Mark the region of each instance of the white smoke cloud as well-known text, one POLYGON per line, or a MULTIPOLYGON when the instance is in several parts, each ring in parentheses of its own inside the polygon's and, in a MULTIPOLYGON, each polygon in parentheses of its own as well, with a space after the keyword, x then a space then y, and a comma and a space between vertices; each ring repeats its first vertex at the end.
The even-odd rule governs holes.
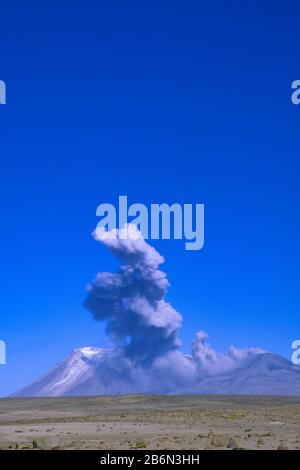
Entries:
POLYGON ((195 334, 195 338, 192 344, 192 356, 201 374, 212 375, 228 371, 238 367, 244 363, 255 354, 266 352, 261 349, 255 348, 239 349, 233 346, 229 347, 228 353, 220 353, 211 348, 210 344, 207 342, 208 336, 203 330, 195 334))
POLYGON ((91 311, 97 321, 106 321, 106 331, 115 345, 114 349, 110 354, 104 355, 99 366, 99 373, 109 386, 110 393, 149 392, 167 392, 183 389, 196 383, 203 377, 227 371, 238 367, 253 355, 264 351, 256 349, 240 350, 232 346, 226 354, 216 352, 207 342, 208 335, 202 331, 196 333, 192 346, 192 353, 189 357, 180 351, 180 342, 178 334, 182 323, 182 317, 165 298, 169 285, 166 274, 159 269, 165 259, 151 246, 145 241, 135 225, 129 224, 122 229, 108 232, 98 228, 93 234, 95 239, 106 246, 122 263, 117 273, 99 272, 87 288, 88 294, 85 304, 86 308, 91 311))

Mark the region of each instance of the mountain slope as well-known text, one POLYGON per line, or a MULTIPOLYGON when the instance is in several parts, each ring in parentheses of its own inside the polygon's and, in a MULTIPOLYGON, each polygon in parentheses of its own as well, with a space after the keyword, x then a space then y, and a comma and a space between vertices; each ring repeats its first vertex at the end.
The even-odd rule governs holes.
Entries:
MULTIPOLYGON (((112 351, 92 347, 73 350, 71 355, 54 369, 29 386, 13 395, 19 397, 30 396, 34 397, 43 396, 106 395, 140 392, 124 380, 121 364, 117 374, 107 374, 107 367, 112 351), (106 366, 102 367, 104 359, 106 366)), ((269 353, 252 354, 251 359, 238 368, 225 373, 206 377, 191 387, 183 389, 175 389, 172 394, 246 394, 269 395, 300 395, 300 367, 295 366, 289 361, 277 355, 269 353)), ((152 394, 156 391, 151 389, 152 394)))
POLYGON ((208 377, 192 387, 181 391, 181 393, 192 394, 241 394, 274 395, 300 395, 300 368, 278 355, 267 353, 254 355, 247 364, 241 367, 224 374, 208 377))
POLYGON ((101 385, 100 378, 96 372, 97 367, 105 355, 109 354, 109 350, 104 350, 99 348, 88 347, 74 350, 69 357, 52 370, 27 387, 12 395, 17 397, 28 396, 48 396, 81 395, 91 394, 98 389, 98 386, 101 385))

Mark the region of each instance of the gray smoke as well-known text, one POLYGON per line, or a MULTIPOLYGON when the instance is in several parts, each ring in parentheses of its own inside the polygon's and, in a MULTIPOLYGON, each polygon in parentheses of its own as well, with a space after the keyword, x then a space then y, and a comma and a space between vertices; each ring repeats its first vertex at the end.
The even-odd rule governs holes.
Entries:
MULTIPOLYGON (((107 320, 107 332, 118 348, 121 348, 126 356, 132 359, 138 364, 151 364, 155 358, 175 349, 179 346, 177 332, 181 325, 182 317, 169 303, 164 300, 169 284, 165 274, 158 267, 165 261, 154 248, 147 244, 143 238, 128 239, 124 238, 127 228, 125 228, 116 233, 116 238, 107 238, 107 232, 99 231, 95 233, 95 238, 104 244, 124 263, 117 273, 102 272, 98 274, 88 287, 88 296, 85 305, 93 314, 96 320, 107 320)), ((140 235, 134 224, 131 228, 135 236, 140 235)))
POLYGON ((192 357, 199 371, 203 375, 213 375, 234 369, 254 354, 258 354, 266 352, 258 348, 253 348, 239 349, 233 346, 230 347, 227 353, 221 353, 214 350, 208 342, 208 335, 203 331, 196 333, 195 338, 192 344, 192 357))
POLYGON ((165 273, 160 270, 160 266, 164 261, 163 257, 145 241, 135 225, 128 225, 121 229, 108 232, 98 228, 94 233, 94 238, 108 248, 120 261, 121 265, 117 273, 99 272, 87 288, 88 294, 85 305, 97 321, 106 321, 106 331, 115 346, 113 350, 99 366, 102 375, 118 394, 120 390, 124 392, 164 392, 187 387, 198 381, 202 377, 234 368, 247 359, 249 355, 262 351, 256 350, 239 350, 232 347, 227 354, 216 353, 207 343, 207 335, 203 332, 197 333, 193 343, 191 356, 184 355, 179 349, 180 343, 178 334, 183 318, 165 299, 169 284, 165 273))

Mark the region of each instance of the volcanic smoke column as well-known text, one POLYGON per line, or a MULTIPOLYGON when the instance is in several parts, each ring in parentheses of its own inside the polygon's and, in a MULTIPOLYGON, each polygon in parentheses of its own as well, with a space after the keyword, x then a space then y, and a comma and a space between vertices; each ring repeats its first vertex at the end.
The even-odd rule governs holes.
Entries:
POLYGON ((158 268, 165 260, 154 248, 147 244, 135 225, 131 224, 121 229, 108 232, 103 229, 97 229, 93 234, 95 239, 106 246, 122 263, 119 271, 115 273, 103 272, 97 274, 95 279, 88 286, 88 296, 85 302, 86 308, 92 312, 96 320, 107 322, 106 331, 119 350, 138 365, 150 366, 155 359, 177 349, 180 343, 177 336, 183 318, 169 303, 164 300, 169 284, 165 274, 158 268))

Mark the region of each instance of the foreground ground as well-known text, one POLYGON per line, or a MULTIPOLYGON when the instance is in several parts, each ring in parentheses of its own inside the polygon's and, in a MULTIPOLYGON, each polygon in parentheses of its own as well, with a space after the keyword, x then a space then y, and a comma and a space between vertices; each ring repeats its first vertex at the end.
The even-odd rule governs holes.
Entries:
POLYGON ((14 398, 0 399, 0 449, 46 449, 50 448, 73 449, 218 449, 224 448, 271 449, 300 449, 300 398, 236 397, 214 396, 174 396, 133 395, 116 397, 48 398, 14 398))

